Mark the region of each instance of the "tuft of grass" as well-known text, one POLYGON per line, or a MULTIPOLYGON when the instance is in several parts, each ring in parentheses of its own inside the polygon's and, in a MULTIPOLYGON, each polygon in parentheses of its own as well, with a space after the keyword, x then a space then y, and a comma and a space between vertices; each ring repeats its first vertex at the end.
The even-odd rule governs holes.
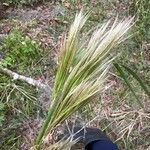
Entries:
POLYGON ((48 111, 48 114, 39 133, 35 142, 36 148, 40 150, 40 145, 42 144, 43 140, 48 133, 50 131, 57 125, 63 122, 72 114, 77 110, 85 105, 89 102, 104 88, 103 84, 106 80, 106 77, 111 63, 114 58, 115 57, 110 55, 110 51, 124 40, 124 34, 130 29, 131 25, 132 19, 126 19, 118 23, 116 19, 110 28, 110 21, 104 24, 99 28, 95 30, 90 39, 83 43, 81 42, 80 35, 81 30, 89 16, 89 14, 83 15, 82 11, 77 15, 76 15, 75 19, 71 27, 67 36, 65 36, 64 41, 60 50, 60 54, 58 67, 55 79, 52 95, 52 101, 48 111))
POLYGON ((34 116, 36 112, 40 110, 40 108, 36 98, 32 95, 37 95, 32 93, 36 91, 31 87, 27 85, 16 81, 16 82, 4 76, 0 75, 0 135, 1 139, 0 144, 0 149, 5 149, 3 150, 10 149, 18 149, 21 145, 23 143, 24 139, 21 132, 20 126, 24 120, 29 120, 29 118, 34 116))

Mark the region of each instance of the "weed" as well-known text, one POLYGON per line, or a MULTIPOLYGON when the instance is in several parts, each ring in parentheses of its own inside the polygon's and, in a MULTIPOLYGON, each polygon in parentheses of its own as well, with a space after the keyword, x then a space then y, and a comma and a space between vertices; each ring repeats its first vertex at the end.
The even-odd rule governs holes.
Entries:
POLYGON ((4 49, 8 50, 7 54, 5 56, 2 61, 2 65, 6 67, 10 67, 17 68, 21 70, 24 70, 25 67, 30 66, 34 63, 34 60, 37 60, 40 56, 40 54, 41 50, 36 42, 32 40, 27 36, 25 36, 16 28, 12 30, 10 34, 6 37, 4 41, 4 45, 1 51, 4 49))

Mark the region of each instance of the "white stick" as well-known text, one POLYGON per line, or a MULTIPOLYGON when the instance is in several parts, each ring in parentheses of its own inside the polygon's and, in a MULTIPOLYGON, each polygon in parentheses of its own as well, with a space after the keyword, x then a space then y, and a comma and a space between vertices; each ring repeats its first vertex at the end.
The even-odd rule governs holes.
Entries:
POLYGON ((6 74, 7 75, 11 77, 12 78, 14 79, 12 80, 20 80, 25 82, 31 85, 35 86, 39 88, 45 89, 49 89, 50 91, 50 86, 47 85, 42 83, 41 82, 34 79, 30 77, 26 77, 22 75, 19 75, 19 74, 12 71, 6 68, 4 68, 0 66, 0 73, 6 74))

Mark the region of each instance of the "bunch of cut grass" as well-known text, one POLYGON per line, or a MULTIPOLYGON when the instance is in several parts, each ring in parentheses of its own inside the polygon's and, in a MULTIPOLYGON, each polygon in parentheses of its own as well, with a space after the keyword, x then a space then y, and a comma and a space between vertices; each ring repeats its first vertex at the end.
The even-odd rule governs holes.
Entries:
POLYGON ((51 104, 49 108, 48 114, 35 142, 37 149, 40 149, 40 145, 42 144, 44 138, 48 133, 50 131, 57 125, 61 123, 67 119, 70 115, 83 106, 84 106, 89 102, 104 88, 103 84, 106 80, 106 75, 108 72, 111 63, 115 56, 110 56, 110 50, 116 46, 124 40, 124 34, 130 29, 131 25, 132 19, 126 19, 118 23, 116 19, 110 28, 110 21, 104 24, 99 28, 95 30, 88 42, 80 44, 80 38, 79 40, 81 30, 89 16, 89 14, 83 15, 82 11, 77 15, 76 15, 75 19, 72 25, 68 34, 64 39, 60 52, 59 63, 54 85, 52 95, 52 100, 51 104))

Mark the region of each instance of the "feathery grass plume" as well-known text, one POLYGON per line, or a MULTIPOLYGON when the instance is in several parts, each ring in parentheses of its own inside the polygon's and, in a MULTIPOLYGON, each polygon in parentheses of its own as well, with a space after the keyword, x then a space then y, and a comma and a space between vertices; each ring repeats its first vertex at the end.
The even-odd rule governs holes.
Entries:
POLYGON ((44 137, 46 136, 49 131, 53 129, 56 125, 61 123, 69 117, 73 113, 81 107, 85 105, 95 97, 98 93, 98 92, 104 88, 103 83, 105 82, 107 73, 111 63, 114 58, 109 56, 110 54, 110 50, 116 46, 124 40, 124 34, 128 31, 131 26, 132 19, 126 19, 118 23, 118 20, 116 19, 110 28, 110 21, 102 25, 102 27, 96 30, 91 37, 88 42, 84 48, 82 43, 80 46, 79 38, 80 32, 83 26, 88 18, 89 14, 83 15, 82 10, 77 16, 76 14, 75 20, 71 26, 68 36, 65 37, 64 42, 61 48, 60 53, 59 64, 55 80, 52 96, 52 100, 51 104, 49 108, 48 115, 41 129, 35 142, 35 145, 37 145, 37 149, 39 149, 44 137), (76 64, 74 64, 75 58, 76 60, 76 64))

